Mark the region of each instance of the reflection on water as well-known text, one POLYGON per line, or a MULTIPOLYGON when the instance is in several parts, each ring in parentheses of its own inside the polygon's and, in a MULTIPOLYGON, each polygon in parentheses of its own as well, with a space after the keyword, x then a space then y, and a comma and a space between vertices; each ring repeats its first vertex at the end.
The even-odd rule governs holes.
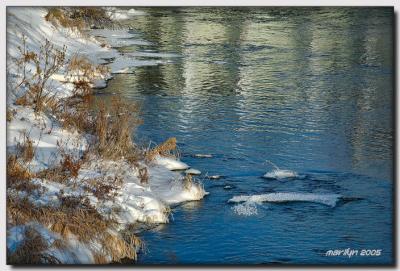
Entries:
POLYGON ((134 74, 116 76, 110 83, 107 91, 141 102, 144 123, 136 134, 138 140, 160 142, 171 136, 176 136, 185 161, 209 175, 223 175, 228 177, 220 181, 220 186, 205 180, 205 187, 211 194, 200 203, 190 203, 174 209, 174 222, 158 231, 144 234, 150 252, 140 258, 142 263, 167 263, 172 256, 177 263, 261 263, 272 262, 309 263, 388 263, 391 259, 391 210, 393 127, 392 123, 393 95, 392 8, 164 8, 146 8, 146 16, 138 16, 126 22, 140 38, 152 44, 119 48, 124 53, 136 52, 136 58, 149 60, 163 57, 170 60, 169 64, 136 68, 134 74), (264 205, 260 215, 247 218, 237 217, 226 202, 231 196, 241 194, 257 194, 277 191, 336 193, 350 197, 360 196, 364 200, 345 203, 333 209, 308 204, 264 205), (320 250, 347 248, 384 248, 383 256, 378 258, 328 258, 321 256, 320 250), (281 167, 307 175, 307 179, 290 181, 266 181, 259 177, 271 169, 264 160, 272 161, 281 167), (195 153, 212 153, 214 158, 198 159, 191 157, 195 153), (229 184, 235 189, 222 189, 229 184), (173 55, 159 55, 150 53, 164 53, 173 55))

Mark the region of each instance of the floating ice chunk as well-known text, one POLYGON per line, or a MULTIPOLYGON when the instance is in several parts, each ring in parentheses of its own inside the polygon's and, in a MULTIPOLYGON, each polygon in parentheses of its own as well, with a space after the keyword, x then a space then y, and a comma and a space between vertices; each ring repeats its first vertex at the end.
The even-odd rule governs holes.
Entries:
POLYGON ((167 157, 157 156, 155 159, 155 163, 163 166, 170 170, 185 170, 189 168, 189 167, 187 164, 172 158, 167 157))
POLYGON ((275 169, 271 171, 266 173, 264 176, 265 178, 280 179, 289 178, 293 178, 298 177, 298 176, 297 172, 289 170, 285 170, 281 169, 275 164, 272 162, 268 160, 265 161, 265 162, 273 166, 275 169))
POLYGON ((196 169, 191 168, 186 170, 185 171, 186 174, 196 175, 200 175, 201 173, 202 172, 196 169))
POLYGON ((286 193, 280 192, 278 193, 272 193, 256 195, 244 196, 245 195, 239 196, 235 196, 228 201, 229 202, 237 203, 244 202, 250 203, 250 202, 254 203, 269 202, 289 202, 293 201, 308 202, 313 202, 327 205, 333 207, 337 204, 336 203, 341 196, 342 195, 336 194, 325 194, 303 193, 292 193, 290 192, 286 193))
POLYGON ((222 178, 222 176, 220 175, 210 175, 212 176, 208 176, 208 179, 212 180, 216 180, 222 178))
POLYGON ((257 207, 255 203, 251 203, 245 202, 246 203, 238 204, 236 205, 231 208, 236 214, 243 216, 248 216, 257 215, 258 213, 257 207))
POLYGON ((290 170, 289 170, 276 169, 269 172, 264 175, 265 178, 277 179, 294 178, 298 176, 297 172, 290 170))
POLYGON ((214 157, 210 154, 194 154, 193 156, 197 158, 211 158, 214 157))

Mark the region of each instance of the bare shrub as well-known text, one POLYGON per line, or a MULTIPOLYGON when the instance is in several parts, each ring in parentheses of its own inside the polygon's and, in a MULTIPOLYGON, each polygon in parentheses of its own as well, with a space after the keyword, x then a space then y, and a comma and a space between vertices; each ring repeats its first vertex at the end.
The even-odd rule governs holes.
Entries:
POLYGON ((29 51, 26 44, 26 36, 22 35, 21 39, 22 45, 17 47, 19 52, 19 57, 15 58, 14 61, 16 65, 19 74, 23 74, 20 80, 13 89, 15 90, 21 86, 28 83, 32 78, 33 77, 28 77, 27 70, 27 64, 35 60, 37 57, 36 53, 32 51, 29 51))
POLYGON ((16 105, 33 105, 35 112, 39 112, 43 110, 44 105, 50 100, 54 99, 54 97, 49 90, 46 94, 44 90, 47 86, 47 83, 51 76, 54 74, 64 65, 66 48, 65 46, 61 49, 56 48, 46 38, 45 43, 41 45, 39 54, 36 53, 27 49, 25 43, 25 37, 23 37, 23 48, 20 49, 20 57, 15 60, 17 64, 23 71, 23 77, 21 81, 17 86, 18 87, 23 84, 27 86, 28 89, 25 94, 16 100, 16 105), (35 67, 33 75, 28 78, 26 74, 26 68, 29 63, 32 63, 35 67))

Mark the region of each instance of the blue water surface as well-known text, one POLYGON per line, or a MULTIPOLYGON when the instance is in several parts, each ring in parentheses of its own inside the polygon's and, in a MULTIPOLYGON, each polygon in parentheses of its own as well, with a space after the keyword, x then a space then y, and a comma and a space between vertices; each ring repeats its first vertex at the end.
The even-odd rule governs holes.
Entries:
MULTIPOLYGON (((171 136, 177 138, 182 160, 203 173, 199 178, 210 194, 200 201, 186 203, 174 208, 171 222, 141 233, 140 237, 146 242, 146 250, 139 255, 139 264, 266 264, 275 263, 298 264, 392 264, 393 118, 393 52, 392 33, 393 9, 386 8, 147 8, 145 16, 137 16, 127 22, 132 31, 151 44, 118 48, 123 52, 149 52, 178 54, 163 64, 136 68, 133 74, 116 75, 104 92, 116 94, 140 103, 143 123, 135 133, 136 141, 144 145, 151 141, 159 144, 171 136), (227 201, 234 196, 263 194, 275 192, 291 192, 342 195, 335 207, 309 202, 263 203, 257 206, 257 214, 244 217, 233 210, 234 204, 227 201), (325 256, 326 250, 347 248, 356 249, 382 249, 381 256, 325 256), (273 169, 265 160, 271 161, 281 168, 293 170, 301 174, 299 178, 279 180, 261 178, 265 173, 273 169), (221 179, 212 181, 207 179, 205 175, 223 175, 221 179), (195 158, 193 154, 212 154, 213 158, 195 158)), ((161 55, 142 59, 165 59, 161 55)))

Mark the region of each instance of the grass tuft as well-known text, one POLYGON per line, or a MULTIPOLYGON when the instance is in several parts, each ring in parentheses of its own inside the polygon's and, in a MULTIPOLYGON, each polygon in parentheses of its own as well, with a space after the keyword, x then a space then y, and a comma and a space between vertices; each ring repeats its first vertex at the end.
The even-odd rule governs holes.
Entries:
POLYGON ((141 122, 138 117, 139 108, 137 104, 130 103, 123 101, 120 97, 112 98, 111 107, 107 108, 104 102, 98 102, 98 109, 95 127, 95 134, 97 138, 97 143, 96 150, 101 157, 114 160, 122 159, 126 159, 131 162, 137 161, 140 153, 133 142, 132 134, 134 130, 141 122))
POLYGON ((175 150, 176 150, 176 139, 175 137, 171 137, 161 144, 148 151, 145 156, 147 161, 152 161, 157 155, 170 156, 176 156, 171 152, 175 150))

